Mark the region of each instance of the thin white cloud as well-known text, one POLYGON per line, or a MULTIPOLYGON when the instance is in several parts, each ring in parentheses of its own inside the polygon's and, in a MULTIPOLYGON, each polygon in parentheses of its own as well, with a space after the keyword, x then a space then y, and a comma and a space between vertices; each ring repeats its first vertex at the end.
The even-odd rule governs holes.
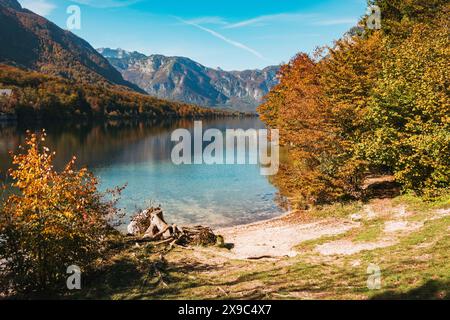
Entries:
POLYGON ((277 14, 260 16, 251 19, 245 20, 227 25, 222 28, 227 29, 233 29, 251 26, 263 26, 270 22, 284 23, 289 22, 289 23, 296 22, 302 22, 306 24, 320 26, 345 25, 356 24, 358 20, 357 18, 352 18, 330 19, 324 18, 317 14, 288 13, 277 14))
POLYGON ((299 21, 311 18, 317 15, 312 14, 292 13, 282 13, 280 14, 266 15, 257 17, 250 19, 241 21, 236 23, 230 24, 224 27, 226 29, 231 29, 240 28, 248 26, 259 26, 264 25, 268 22, 273 21, 281 21, 286 22, 299 21))
POLYGON ((36 13, 42 16, 46 16, 50 15, 52 11, 56 8, 56 5, 47 0, 21 0, 19 1, 22 6, 23 7, 36 13))
POLYGON ((216 16, 205 16, 207 17, 202 17, 186 20, 188 22, 196 24, 202 24, 221 25, 228 25, 228 23, 224 18, 216 16))
POLYGON ((143 0, 71 0, 76 3, 89 6, 97 8, 111 8, 126 7, 142 1, 143 0))
POLYGON ((345 18, 341 19, 335 19, 323 20, 317 21, 312 24, 317 25, 324 26, 341 25, 349 25, 351 24, 356 25, 358 21, 358 19, 352 18, 345 18))
POLYGON ((239 42, 230 39, 217 32, 210 29, 189 21, 184 20, 178 17, 174 17, 185 24, 193 26, 212 35, 217 38, 222 40, 227 43, 231 45, 249 52, 259 58, 267 61, 267 60, 262 54, 255 50, 239 42))

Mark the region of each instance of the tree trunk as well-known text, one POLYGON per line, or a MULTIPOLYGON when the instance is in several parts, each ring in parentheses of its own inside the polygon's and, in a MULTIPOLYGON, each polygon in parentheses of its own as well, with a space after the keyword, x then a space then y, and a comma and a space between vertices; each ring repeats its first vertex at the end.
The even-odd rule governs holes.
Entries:
POLYGON ((170 242, 172 247, 174 244, 185 245, 189 244, 202 245, 215 245, 217 241, 217 237, 210 228, 200 226, 192 227, 180 227, 176 225, 170 225, 165 221, 161 208, 150 208, 135 216, 128 227, 128 232, 132 235, 140 238, 136 239, 130 239, 130 241, 139 242, 148 242, 160 240, 159 243, 165 244, 170 242))
POLYGON ((171 237, 172 233, 171 227, 166 223, 164 219, 162 210, 156 210, 151 212, 150 219, 150 225, 145 232, 143 238, 151 238, 152 240, 167 239, 171 237))

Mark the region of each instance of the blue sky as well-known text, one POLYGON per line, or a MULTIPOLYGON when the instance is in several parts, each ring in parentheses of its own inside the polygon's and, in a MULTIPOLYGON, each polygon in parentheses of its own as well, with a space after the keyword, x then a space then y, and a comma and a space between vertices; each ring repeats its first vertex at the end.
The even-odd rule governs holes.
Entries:
POLYGON ((186 56, 207 66, 227 70, 240 70, 258 68, 289 61, 295 54, 301 51, 310 53, 318 46, 330 44, 353 26, 366 11, 366 0, 190 0, 78 0, 74 1, 58 0, 19 0, 23 6, 43 15, 60 26, 66 29, 67 9, 70 5, 78 5, 81 10, 81 29, 73 31, 97 48, 102 47, 121 48, 132 51, 137 51, 147 54, 162 54, 172 56, 186 56))

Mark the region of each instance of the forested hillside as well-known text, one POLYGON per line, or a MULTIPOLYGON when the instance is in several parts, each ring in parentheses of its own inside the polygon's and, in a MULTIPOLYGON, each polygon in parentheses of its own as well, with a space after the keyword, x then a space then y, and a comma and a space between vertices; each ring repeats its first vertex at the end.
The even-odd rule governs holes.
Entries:
POLYGON ((0 64, 0 87, 13 90, 11 96, 0 97, 0 114, 9 115, 13 117, 17 116, 20 121, 33 121, 37 119, 72 119, 77 118, 120 117, 169 118, 204 116, 219 116, 226 113, 218 110, 212 110, 186 104, 166 101, 145 95, 126 90, 118 86, 114 87, 108 87, 101 84, 95 85, 81 84, 59 77, 46 75, 0 64))
POLYGON ((78 37, 71 32, 63 29, 41 16, 21 7, 17 0, 0 0, 0 40, 3 45, 0 48, 0 63, 16 66, 40 72, 46 74, 58 76, 88 84, 98 83, 119 85, 142 92, 138 87, 124 80, 119 72, 113 67, 86 41, 78 37))
POLYGON ((145 95, 144 91, 124 80, 119 72, 102 56, 85 41, 69 31, 64 30, 46 19, 22 7, 16 0, 0 0, 0 42, 4 44, 0 48, 0 90, 12 90, 10 95, 0 97, 0 117, 5 118, 17 118, 22 121, 103 117, 128 117, 167 118, 193 116, 212 116, 224 114, 220 111, 211 111, 187 104, 165 101, 145 95))

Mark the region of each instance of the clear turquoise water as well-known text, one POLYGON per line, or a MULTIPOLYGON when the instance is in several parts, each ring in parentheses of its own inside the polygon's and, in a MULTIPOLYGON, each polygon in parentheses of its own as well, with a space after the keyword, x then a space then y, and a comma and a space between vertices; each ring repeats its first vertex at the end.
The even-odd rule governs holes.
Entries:
MULTIPOLYGON (((79 164, 87 167, 99 177, 101 190, 127 184, 118 205, 127 212, 125 222, 137 211, 151 205, 162 205, 167 221, 179 224, 201 224, 216 227, 238 225, 274 217, 282 213, 275 201, 277 190, 271 185, 266 177, 260 175, 260 165, 174 165, 170 158, 171 151, 175 143, 169 139, 173 130, 179 128, 193 129, 193 121, 179 121, 162 124, 123 122, 111 122, 97 125, 75 126, 68 128, 47 128, 48 134, 47 144, 57 152, 57 166, 61 167, 74 153, 77 157, 79 164)), ((13 127, 2 127, 0 131, 0 169, 3 173, 10 163, 7 151, 16 148, 24 139, 23 130, 13 127)), ((263 124, 256 118, 224 119, 203 122, 204 129, 213 128, 224 130, 228 128, 263 128, 263 124)))

